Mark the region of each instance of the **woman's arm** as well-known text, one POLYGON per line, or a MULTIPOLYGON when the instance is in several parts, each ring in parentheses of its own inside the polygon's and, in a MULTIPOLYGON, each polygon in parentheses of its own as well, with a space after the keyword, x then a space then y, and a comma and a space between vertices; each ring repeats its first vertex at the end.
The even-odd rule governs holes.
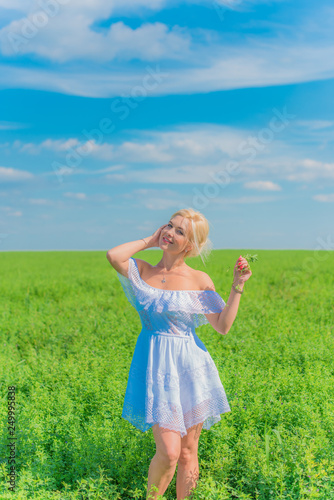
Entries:
MULTIPOLYGON (((241 294, 237 292, 232 288, 227 302, 223 310, 219 315, 217 323, 217 330, 224 335, 228 333, 237 315, 239 305, 241 296, 241 294)), ((243 282, 239 286, 242 291, 243 289, 243 282)))
POLYGON ((235 264, 233 273, 234 277, 232 288, 230 293, 229 298, 223 310, 219 315, 217 323, 219 331, 223 334, 227 334, 231 327, 235 319, 237 314, 241 296, 245 282, 249 279, 252 274, 250 268, 246 259, 240 256, 235 264), (241 293, 238 293, 238 289, 241 293))
POLYGON ((125 262, 136 253, 143 250, 147 248, 147 240, 141 239, 142 240, 137 240, 125 243, 108 250, 107 255, 106 253, 107 258, 111 264, 116 262, 121 264, 125 262))
POLYGON ((129 258, 135 253, 147 248, 146 242, 142 239, 120 245, 108 251, 106 255, 108 260, 114 269, 119 273, 128 278, 129 258))
POLYGON ((159 246, 159 239, 162 228, 166 226, 163 225, 150 236, 140 240, 137 240, 125 243, 108 250, 107 255, 106 253, 107 258, 112 265, 117 264, 121 265, 126 262, 136 253, 147 248, 159 246))

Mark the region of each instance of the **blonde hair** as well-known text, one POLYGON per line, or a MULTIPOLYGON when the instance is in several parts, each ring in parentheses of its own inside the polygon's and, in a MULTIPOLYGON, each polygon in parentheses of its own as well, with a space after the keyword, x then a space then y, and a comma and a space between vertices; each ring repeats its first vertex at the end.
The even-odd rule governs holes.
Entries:
POLYGON ((188 242, 192 244, 193 248, 185 254, 185 257, 193 257, 200 256, 204 265, 206 264, 203 259, 208 257, 212 249, 212 241, 208 238, 209 230, 209 223, 203 214, 191 208, 186 209, 180 209, 171 216, 171 219, 179 215, 189 220, 187 234, 188 242))

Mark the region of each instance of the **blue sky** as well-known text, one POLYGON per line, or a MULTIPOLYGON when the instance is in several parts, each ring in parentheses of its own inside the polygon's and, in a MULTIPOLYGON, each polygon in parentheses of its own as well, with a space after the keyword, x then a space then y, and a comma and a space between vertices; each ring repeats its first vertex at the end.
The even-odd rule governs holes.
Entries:
POLYGON ((0 0, 0 250, 106 250, 122 243, 149 236, 178 209, 191 207, 202 212, 210 222, 213 248, 258 249, 316 249, 325 241, 334 250, 333 218, 334 214, 334 33, 334 7, 330 1, 274 1, 128 0, 103 1, 55 0, 0 0))

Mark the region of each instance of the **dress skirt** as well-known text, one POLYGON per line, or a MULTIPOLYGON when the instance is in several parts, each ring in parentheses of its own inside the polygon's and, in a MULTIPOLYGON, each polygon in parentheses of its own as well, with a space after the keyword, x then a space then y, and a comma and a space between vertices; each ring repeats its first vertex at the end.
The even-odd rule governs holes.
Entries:
POLYGON ((221 420, 220 414, 231 411, 215 364, 205 346, 195 332, 191 335, 181 335, 165 332, 156 332, 143 328, 138 336, 130 368, 122 413, 122 417, 127 420, 138 429, 144 432, 156 424, 163 428, 179 432, 182 438, 186 435, 189 428, 203 421, 203 429, 208 429, 215 423, 221 420))

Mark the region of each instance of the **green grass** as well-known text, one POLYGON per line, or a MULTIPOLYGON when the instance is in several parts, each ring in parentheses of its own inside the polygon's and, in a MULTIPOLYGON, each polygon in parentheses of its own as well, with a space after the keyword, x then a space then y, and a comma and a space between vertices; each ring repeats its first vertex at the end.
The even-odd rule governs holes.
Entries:
MULTIPOLYGON (((152 432, 142 433, 121 417, 128 374, 135 345, 141 327, 138 314, 127 301, 114 269, 109 265, 104 252, 1 252, 0 310, 1 428, 0 499, 54 499, 145 499, 148 469, 156 449, 152 432), (16 493, 8 492, 7 476, 8 470, 7 387, 16 385, 16 493)), ((253 275, 245 285, 237 317, 227 336, 221 336, 209 324, 196 329, 216 364, 232 410, 208 431, 202 430, 199 446, 200 478, 192 499, 324 499, 334 499, 334 377, 333 292, 334 252, 250 250, 260 259, 251 265, 253 275)), ((206 268, 198 258, 186 260, 192 267, 206 271, 214 281, 218 293, 227 301, 232 281, 232 268, 240 254, 246 255, 247 250, 212 251, 206 268)), ((160 250, 148 250, 134 255, 156 264, 161 256, 160 250)), ((175 499, 176 473, 164 496, 168 500, 175 499)))

